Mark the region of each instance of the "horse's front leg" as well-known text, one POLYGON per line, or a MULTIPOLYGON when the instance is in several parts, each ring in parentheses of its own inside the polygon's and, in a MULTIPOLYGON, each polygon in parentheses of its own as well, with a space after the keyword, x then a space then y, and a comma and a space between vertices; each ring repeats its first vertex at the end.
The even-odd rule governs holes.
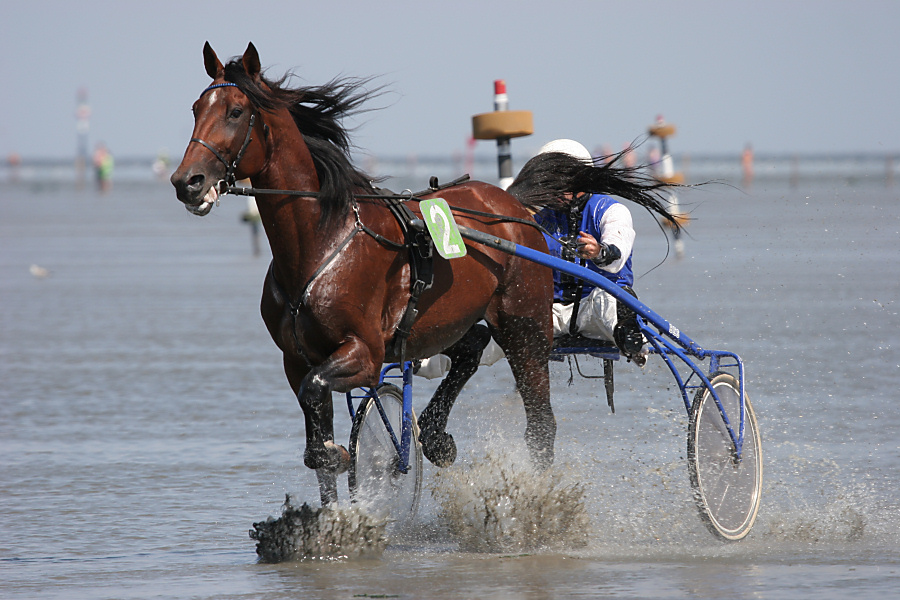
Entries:
POLYGON ((450 466, 456 459, 457 449, 452 435, 446 432, 447 422, 452 408, 463 387, 477 370, 483 352, 491 338, 488 328, 480 324, 476 324, 457 342, 443 352, 451 359, 451 369, 436 390, 429 403, 418 419, 423 453, 430 462, 439 467, 450 466))
POLYGON ((300 385, 297 397, 305 418, 306 446, 304 453, 304 465, 316 471, 322 504, 323 506, 337 501, 337 475, 344 471, 349 463, 349 455, 343 447, 334 443, 333 418, 333 408, 330 387, 325 379, 315 375, 315 370, 310 370, 300 385))
POLYGON ((309 468, 316 470, 323 505, 337 501, 337 488, 336 477, 349 468, 350 456, 346 449, 334 442, 333 405, 331 395, 332 391, 345 392, 357 387, 374 386, 377 382, 380 362, 375 362, 368 346, 358 339, 351 339, 340 346, 325 362, 309 370, 299 386, 297 397, 304 414, 306 426, 306 447, 304 453, 304 464, 309 468))

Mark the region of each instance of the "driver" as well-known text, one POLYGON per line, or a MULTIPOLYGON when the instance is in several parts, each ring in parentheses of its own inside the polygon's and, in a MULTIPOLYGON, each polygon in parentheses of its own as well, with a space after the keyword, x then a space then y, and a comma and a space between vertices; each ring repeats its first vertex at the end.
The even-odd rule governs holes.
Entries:
MULTIPOLYGON (((636 298, 633 288, 632 253, 635 236, 630 209, 611 196, 600 194, 576 193, 566 195, 558 206, 542 208, 534 214, 535 221, 546 230, 545 237, 551 255, 573 262, 577 262, 606 278, 636 298)), ((568 337, 581 336, 594 339, 613 341, 623 356, 641 366, 645 365, 644 339, 636 314, 603 290, 585 281, 554 270, 553 329, 558 344, 568 337)), ((567 154, 589 165, 594 163, 590 152, 579 142, 567 139, 557 139, 542 146, 538 154, 553 152, 567 154)), ((440 354, 420 361, 415 374, 428 378, 443 377, 449 370, 451 362, 447 356, 440 354)), ((494 339, 489 339, 480 360, 481 365, 491 365, 504 356, 494 339)))
MULTIPOLYGON (((579 262, 622 288, 636 297, 633 291, 632 251, 635 238, 631 213, 627 207, 611 196, 598 194, 578 193, 566 195, 559 207, 543 207, 533 217, 550 235, 544 234, 551 254, 566 260, 579 262)), ((553 307, 554 337, 577 336, 613 341, 624 356, 642 366, 646 359, 642 351, 644 340, 635 313, 603 290, 585 281, 554 271, 554 303, 553 307)), ((556 152, 567 154, 588 164, 594 162, 590 153, 580 142, 567 139, 558 139, 545 144, 538 153, 556 152)))

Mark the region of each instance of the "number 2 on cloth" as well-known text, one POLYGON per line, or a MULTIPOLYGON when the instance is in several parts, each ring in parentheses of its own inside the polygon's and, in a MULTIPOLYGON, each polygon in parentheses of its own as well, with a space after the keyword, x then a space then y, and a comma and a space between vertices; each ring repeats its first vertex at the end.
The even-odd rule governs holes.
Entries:
POLYGON ((443 198, 434 198, 420 202, 420 208, 429 232, 434 240, 439 254, 446 259, 458 258, 466 255, 466 248, 454 219, 451 209, 443 198))

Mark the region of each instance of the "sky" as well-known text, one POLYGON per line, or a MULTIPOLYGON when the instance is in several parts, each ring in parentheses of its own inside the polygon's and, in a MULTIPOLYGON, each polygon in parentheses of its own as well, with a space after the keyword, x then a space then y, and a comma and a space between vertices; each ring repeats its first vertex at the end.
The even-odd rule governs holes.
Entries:
MULTIPOLYGON (((846 1, 618 1, 527 0, 382 1, 156 0, 152 2, 80 0, 5 2, 0 21, 0 156, 65 158, 76 155, 76 101, 78 89, 86 89, 91 110, 89 145, 104 142, 116 156, 151 156, 163 149, 180 158, 192 131, 191 105, 209 81, 203 66, 202 47, 208 40, 223 60, 241 53, 252 40, 271 76, 293 71, 301 84, 322 84, 337 76, 372 77, 388 91, 370 105, 378 109, 347 121, 360 152, 377 156, 446 156, 465 151, 473 115, 493 111, 493 80, 506 80, 511 110, 532 110, 535 134, 512 141, 514 154, 531 154, 546 141, 566 136, 593 148, 619 149, 640 138, 660 113, 679 130, 669 143, 673 153, 737 154, 749 143, 758 154, 900 152, 900 2, 863 0, 846 1)), ((493 142, 478 142, 477 153, 497 154, 493 142)))

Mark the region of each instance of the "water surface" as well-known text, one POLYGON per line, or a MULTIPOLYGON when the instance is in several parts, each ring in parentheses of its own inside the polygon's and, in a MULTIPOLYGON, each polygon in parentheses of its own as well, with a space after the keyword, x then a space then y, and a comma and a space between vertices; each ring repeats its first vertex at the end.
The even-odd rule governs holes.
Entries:
MULTIPOLYGON (((259 295, 268 260, 251 256, 249 231, 239 218, 244 201, 228 198, 204 220, 188 215, 165 184, 119 185, 110 195, 19 185, 0 190, 0 596, 8 598, 348 598, 378 595, 405 598, 699 597, 703 598, 894 597, 900 581, 900 447, 896 389, 900 378, 900 191, 879 185, 758 189, 746 193, 723 186, 696 190, 684 199, 694 216, 684 260, 663 260, 667 244, 650 219, 637 215, 636 289, 642 300, 704 346, 736 351, 745 359, 748 391, 760 420, 765 468, 763 504, 755 528, 744 542, 725 545, 706 532, 691 503, 686 461, 686 416, 670 376, 657 357, 643 371, 624 363, 617 366, 617 414, 609 415, 601 385, 575 376, 570 386, 567 365, 553 365, 553 399, 559 426, 556 467, 566 481, 584 486, 583 507, 589 523, 586 543, 504 554, 464 550, 438 517, 440 503, 428 494, 445 480, 428 464, 418 534, 391 543, 380 559, 259 565, 248 531, 254 522, 279 513, 285 495, 316 503, 315 478, 302 466, 303 418, 282 374, 280 357, 258 314, 259 295), (45 278, 30 274, 32 263, 50 271, 45 278)), ((479 372, 462 395, 449 425, 459 444, 462 468, 499 452, 521 452, 524 418, 505 361, 479 372)), ((350 422, 336 396, 338 436, 346 441, 350 422)), ((416 409, 423 409, 432 384, 417 380, 416 409)))

